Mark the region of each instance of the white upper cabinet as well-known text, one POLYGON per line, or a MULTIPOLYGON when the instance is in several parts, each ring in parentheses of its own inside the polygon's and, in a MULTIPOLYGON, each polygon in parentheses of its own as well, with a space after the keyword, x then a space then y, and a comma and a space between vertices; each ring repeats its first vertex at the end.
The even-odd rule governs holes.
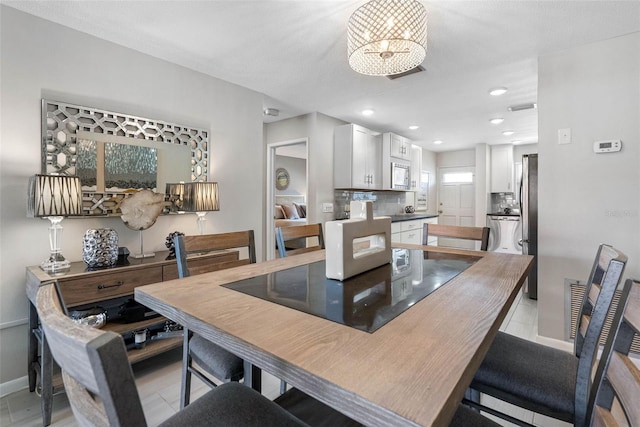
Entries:
POLYGON ((513 145, 498 145, 491 147, 491 192, 514 192, 513 155, 513 145))
POLYGON ((334 139, 334 188, 369 189, 382 189, 382 142, 379 134, 363 127, 353 124, 340 126, 335 128, 334 139))
POLYGON ((383 134, 383 141, 385 142, 384 146, 389 147, 389 151, 388 155, 392 158, 402 159, 407 160, 411 160, 412 152, 411 153, 412 144, 410 140, 406 138, 396 134, 388 132, 383 134))

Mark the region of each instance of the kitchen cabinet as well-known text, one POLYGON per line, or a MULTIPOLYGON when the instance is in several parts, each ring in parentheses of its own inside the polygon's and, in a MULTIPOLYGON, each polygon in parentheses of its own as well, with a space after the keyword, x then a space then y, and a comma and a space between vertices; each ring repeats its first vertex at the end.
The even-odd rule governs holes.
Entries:
MULTIPOLYGON (((422 244, 423 224, 428 223, 437 223, 438 219, 436 216, 432 218, 402 221, 392 223, 391 236, 392 243, 422 244)), ((430 236, 428 245, 432 245, 437 246, 437 238, 431 237, 430 236)))
POLYGON ((360 189, 382 189, 382 143, 380 134, 355 124, 336 127, 334 135, 334 188, 360 189))
POLYGON ((410 189, 412 191, 419 191, 421 182, 422 160, 422 147, 416 145, 412 145, 411 148, 412 152, 411 161, 411 167, 410 174, 411 172, 410 189))
MULTIPOLYGON (((53 394, 63 389, 61 376, 54 373, 54 365, 43 330, 40 325, 35 305, 35 300, 38 288, 41 284, 57 280, 62 301, 68 311, 92 307, 100 307, 108 313, 114 313, 115 319, 108 318, 102 329, 121 334, 129 346, 128 356, 129 362, 133 364, 180 346, 184 343, 181 331, 174 333, 164 330, 167 320, 163 317, 148 311, 142 314, 136 309, 136 321, 126 322, 125 317, 117 318, 119 314, 118 310, 124 310, 128 296, 132 299, 135 288, 142 285, 170 280, 178 278, 176 258, 169 258, 169 251, 159 251, 152 257, 128 260, 126 265, 90 270, 84 262, 72 262, 69 271, 54 276, 45 272, 38 266, 27 267, 26 292, 30 302, 29 321, 29 334, 27 359, 29 390, 35 392, 38 379, 41 399, 41 407, 44 425, 49 425, 51 421, 53 394), (144 345, 134 346, 134 331, 144 331, 146 340, 144 345)), ((202 255, 190 256, 188 262, 193 269, 201 265, 222 264, 239 259, 238 251, 221 251, 202 255)))
POLYGON ((502 192, 514 192, 513 155, 513 145, 498 145, 491 148, 491 192, 495 193, 502 192))
POLYGON ((394 133, 388 132, 383 134, 383 144, 386 150, 388 150, 388 155, 393 158, 407 160, 411 160, 412 154, 411 150, 412 146, 411 140, 402 136, 396 134, 394 133))

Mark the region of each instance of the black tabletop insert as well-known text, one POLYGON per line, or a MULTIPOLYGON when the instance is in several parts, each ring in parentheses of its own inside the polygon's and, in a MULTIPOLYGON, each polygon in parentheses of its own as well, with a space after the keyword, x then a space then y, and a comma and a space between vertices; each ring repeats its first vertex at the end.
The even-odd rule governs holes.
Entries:
POLYGON ((425 251, 393 248, 393 262, 360 274, 344 281, 328 279, 325 273, 325 262, 321 261, 223 285, 228 288, 368 332, 373 332, 449 281, 477 261, 479 257, 456 255, 425 251))

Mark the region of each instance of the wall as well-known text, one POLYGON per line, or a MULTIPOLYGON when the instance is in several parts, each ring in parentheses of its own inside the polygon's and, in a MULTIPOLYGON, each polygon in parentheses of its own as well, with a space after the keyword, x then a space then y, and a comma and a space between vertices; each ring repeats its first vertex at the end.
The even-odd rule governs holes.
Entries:
POLYGON ((318 113, 313 113, 272 123, 265 124, 265 144, 308 138, 308 181, 307 210, 309 222, 319 222, 323 223, 334 218, 334 213, 322 213, 322 203, 333 203, 334 196, 333 189, 333 138, 334 128, 347 123, 340 120, 318 113))
POLYGON ((609 243, 626 253, 629 258, 625 277, 640 277, 640 93, 640 32, 625 36, 591 44, 539 58, 538 97, 539 121, 539 301, 539 335, 564 340, 564 278, 586 280, 599 243, 609 243), (622 139, 623 149, 620 153, 595 154, 592 149, 592 142, 606 139, 622 139), (564 128, 571 128, 572 144, 557 145, 557 131, 564 128))
POLYGON ((427 208, 427 213, 434 214, 438 213, 437 212, 437 154, 424 148, 422 150, 422 170, 429 172, 429 180, 427 208))
MULTIPOLYGON (((25 267, 38 264, 48 257, 48 221, 26 218, 27 177, 40 172, 40 113, 41 97, 171 122, 210 129, 210 179, 220 182, 221 211, 207 214, 206 232, 218 232, 252 228, 256 230, 258 259, 262 259, 261 242, 263 219, 259 205, 247 209, 247 200, 259 200, 264 188, 263 157, 245 155, 262 151, 262 94, 216 79, 0 5, 1 62, 0 187, 0 263, 0 374, 1 394, 25 385, 28 305, 24 290, 25 267)), ((62 252, 69 260, 81 260, 81 237, 88 228, 112 227, 118 232, 121 246, 138 247, 138 233, 125 227, 119 218, 65 219, 62 252)), ((145 250, 163 250, 166 234, 177 229, 190 234, 198 231, 194 215, 160 217, 154 226, 144 232, 145 250)))

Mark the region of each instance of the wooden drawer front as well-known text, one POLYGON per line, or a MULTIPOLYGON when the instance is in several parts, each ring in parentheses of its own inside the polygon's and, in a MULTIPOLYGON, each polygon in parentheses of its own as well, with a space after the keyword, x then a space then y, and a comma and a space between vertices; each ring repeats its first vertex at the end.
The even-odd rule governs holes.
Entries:
MULTIPOLYGON (((188 266, 192 275, 208 271, 215 271, 224 268, 229 268, 221 265, 220 267, 216 267, 217 265, 240 259, 238 251, 229 251, 231 252, 220 253, 213 255, 194 258, 188 258, 188 266)), ((177 264, 175 262, 171 264, 163 266, 163 281, 171 280, 178 278, 177 264)))
POLYGON ((133 293, 135 287, 143 285, 162 281, 162 266, 146 268, 124 271, 114 271, 109 274, 89 275, 83 278, 74 279, 66 281, 60 281, 60 287, 63 298, 66 305, 70 306, 105 300, 111 298, 128 295, 133 293))

